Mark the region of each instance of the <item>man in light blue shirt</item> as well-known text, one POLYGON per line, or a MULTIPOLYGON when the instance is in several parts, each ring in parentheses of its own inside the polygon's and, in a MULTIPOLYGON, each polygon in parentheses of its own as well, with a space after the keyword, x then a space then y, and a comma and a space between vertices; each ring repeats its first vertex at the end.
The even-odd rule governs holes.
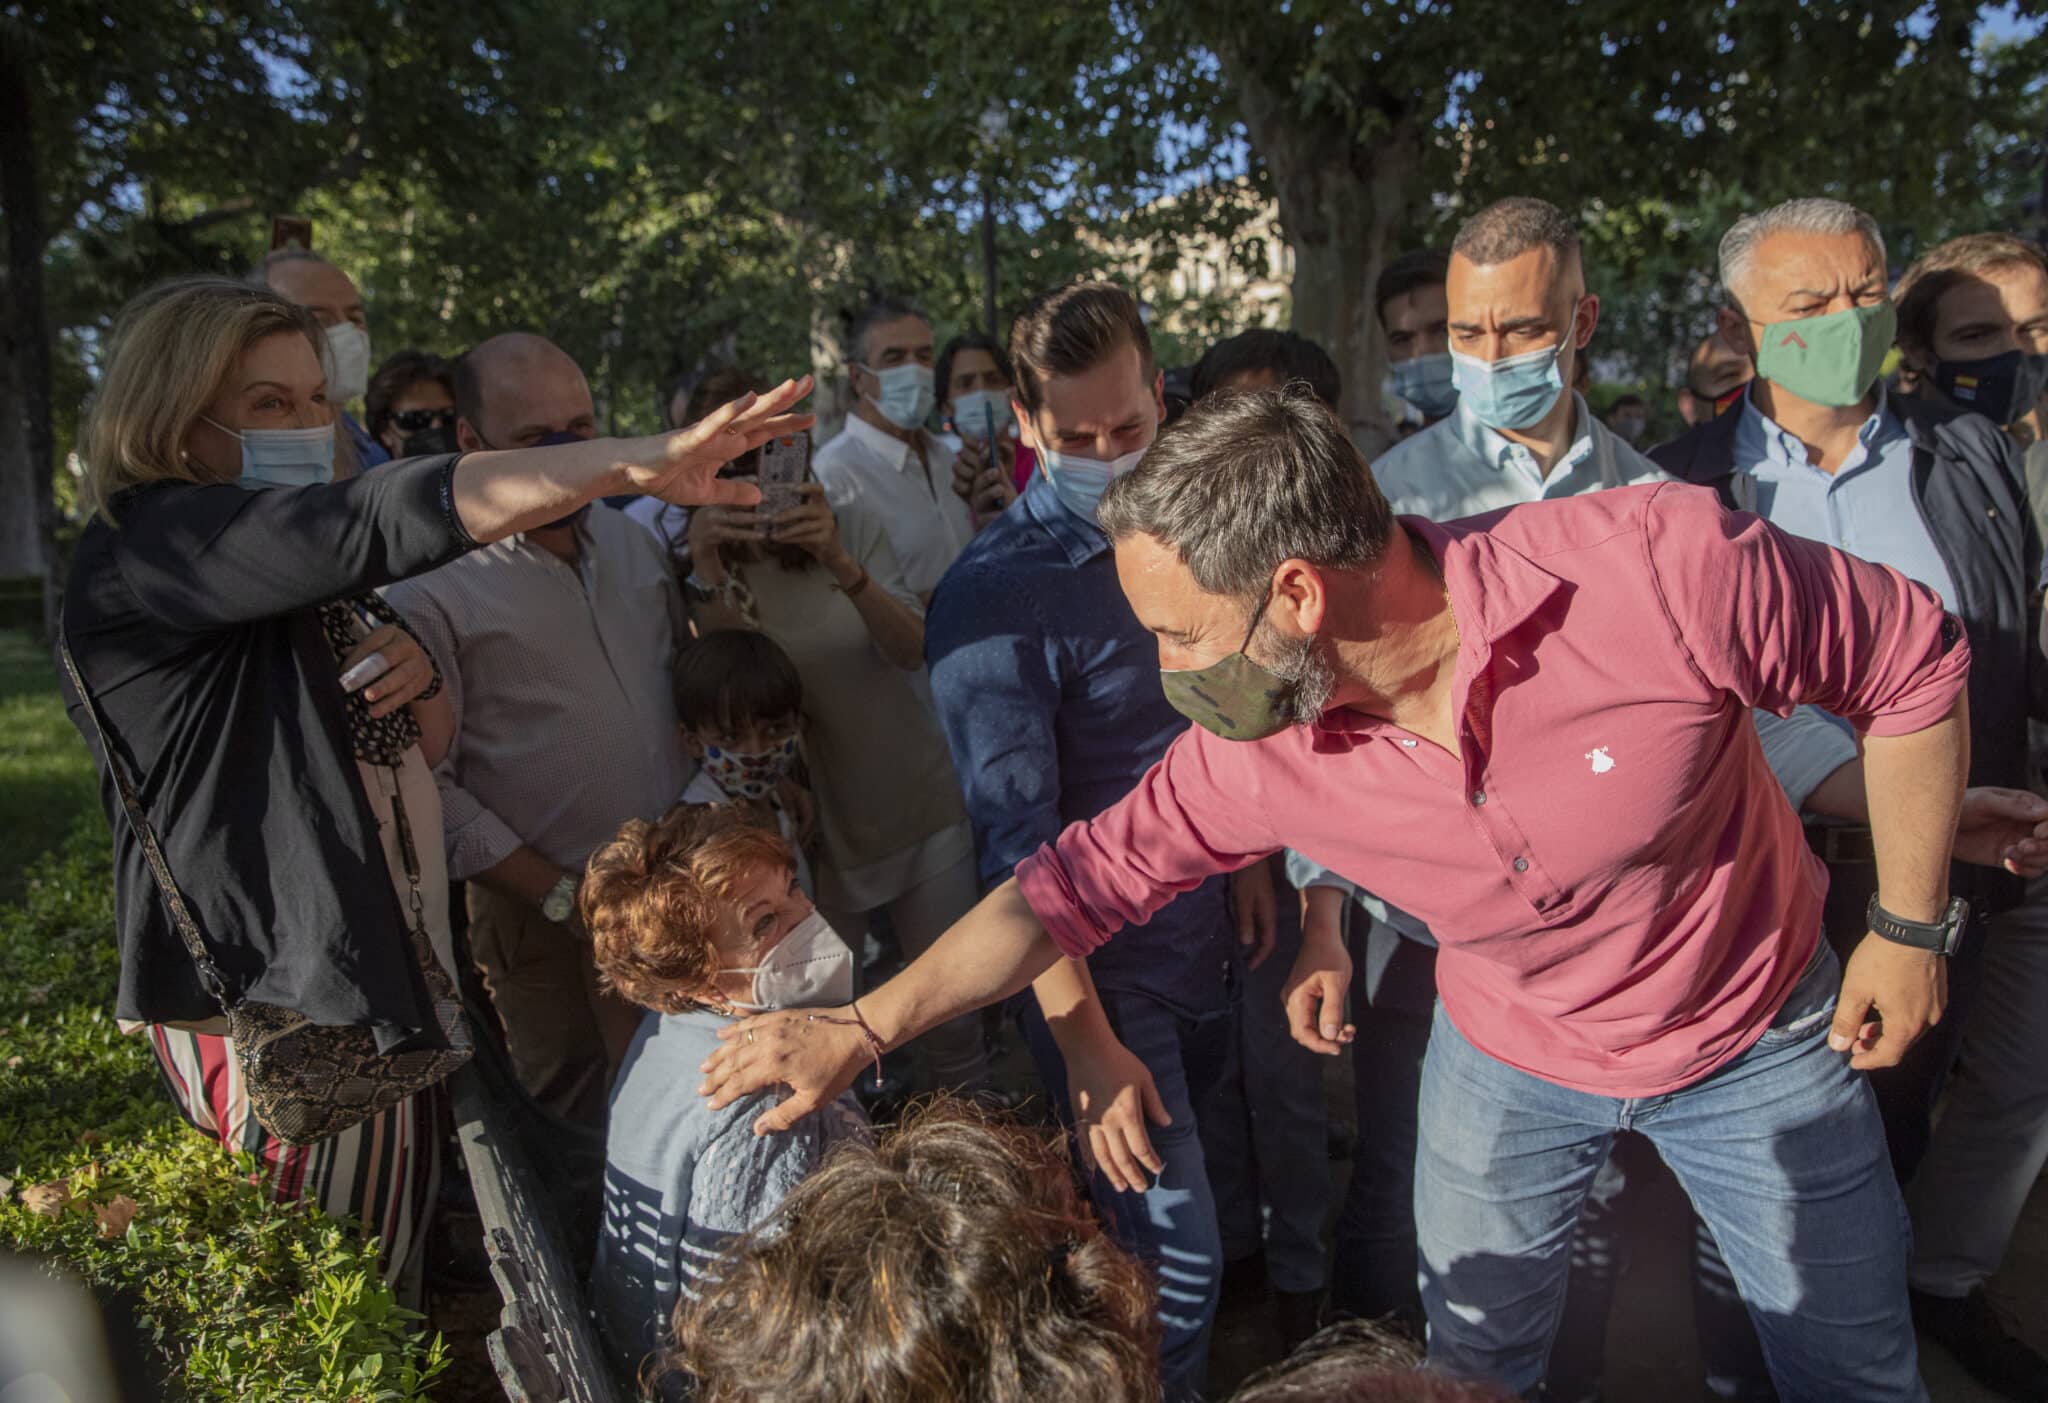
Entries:
MULTIPOLYGON (((2017 868, 1999 872, 1999 855, 1978 850, 1981 814, 2028 800, 2012 792, 2027 781, 2026 716, 2048 714, 2037 637, 2040 548, 2013 444, 1988 420, 1892 395, 1878 378, 1896 329, 1882 235, 1870 216, 1837 200, 1799 198, 1738 220, 1720 242, 1720 339, 1755 361, 1758 373, 1733 411, 1654 451, 1656 461, 1684 480, 1716 487, 1730 504, 1755 511, 1777 527, 1889 566, 1938 594, 1974 651, 1969 690, 1970 774, 1956 845, 1950 888, 1971 901, 1973 923, 2020 900, 2017 868)), ((1871 1074, 1897 1175, 1911 1179, 1929 1140, 1932 1109, 1971 1013, 1986 941, 1972 928, 1948 964, 1952 1000, 1940 1025, 1897 1065, 1871 1074)), ((1866 933, 1877 874, 1859 770, 1849 767, 1808 806, 1841 822, 1808 822, 1808 840, 1828 865, 1830 881, 1822 924, 1838 951, 1866 933)), ((1915 1292, 1915 1317, 2007 1397, 2042 1397, 2048 1363, 2007 1336, 1982 1297, 1931 1302, 1915 1292)), ((1922 919, 1945 898, 1922 895, 1907 919, 1922 919)))
POLYGON ((1758 407, 1753 380, 1741 406, 1734 447, 1736 468, 1753 479, 1754 511, 1783 530, 1888 565, 1934 590, 1951 609, 1956 608, 1956 586, 1919 510, 1913 491, 1913 441, 1891 406, 1889 392, 1881 381, 1874 389, 1875 402, 1836 467, 1809 460, 1807 445, 1758 407))

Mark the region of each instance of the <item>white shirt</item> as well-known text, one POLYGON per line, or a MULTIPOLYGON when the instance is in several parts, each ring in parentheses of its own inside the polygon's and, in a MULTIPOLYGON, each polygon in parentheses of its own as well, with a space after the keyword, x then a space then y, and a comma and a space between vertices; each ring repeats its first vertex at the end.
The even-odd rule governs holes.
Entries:
POLYGON ((924 466, 911 446, 853 415, 841 433, 816 451, 812 468, 835 511, 855 501, 881 522, 906 583, 920 598, 928 598, 974 533, 969 506, 952 489, 954 453, 932 435, 919 431, 927 454, 924 466))
POLYGON ((1462 403, 1448 417, 1395 445, 1371 464, 1374 475, 1395 513, 1446 522, 1528 502, 1572 496, 1593 490, 1666 479, 1664 473, 1595 418, 1575 391, 1573 441, 1545 476, 1531 451, 1477 421, 1462 403))

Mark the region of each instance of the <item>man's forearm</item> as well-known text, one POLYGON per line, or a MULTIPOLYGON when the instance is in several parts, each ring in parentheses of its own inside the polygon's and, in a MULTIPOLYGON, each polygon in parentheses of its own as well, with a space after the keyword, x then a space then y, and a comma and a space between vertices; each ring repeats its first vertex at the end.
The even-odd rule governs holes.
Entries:
POLYGON ((1086 961, 1062 956, 1032 983, 1033 992, 1061 1054, 1070 1063, 1106 1038, 1115 1041, 1115 1036, 1100 1002, 1086 961))
POLYGON ((1012 878, 995 889, 896 977, 861 999, 861 1011, 891 1049, 950 1019, 1008 997, 1028 986, 1061 957, 1012 878))
POLYGON ((1920 731, 1893 737, 1865 737, 1863 773, 1879 879, 1879 900, 1887 911, 1906 920, 1929 922, 1938 919, 1948 900, 1948 871, 1969 764, 1967 697, 1960 696, 1943 720, 1920 731))
POLYGON ((476 874, 472 880, 537 908, 565 874, 564 870, 530 847, 521 846, 490 867, 476 874))

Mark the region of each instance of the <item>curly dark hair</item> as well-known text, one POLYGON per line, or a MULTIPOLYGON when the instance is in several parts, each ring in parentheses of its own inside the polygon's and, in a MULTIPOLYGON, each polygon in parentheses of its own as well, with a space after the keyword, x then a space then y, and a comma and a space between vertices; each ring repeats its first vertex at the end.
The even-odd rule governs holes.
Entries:
POLYGON ((777 1213, 734 1247, 699 1300, 677 1307, 675 1364, 696 1377, 702 1403, 916 1403, 940 1399, 1000 1403, 1151 1403, 1157 1399, 1155 1289, 1144 1268, 1102 1234, 1056 1141, 960 1101, 941 1098, 920 1111, 875 1147, 845 1146, 786 1198, 777 1213))

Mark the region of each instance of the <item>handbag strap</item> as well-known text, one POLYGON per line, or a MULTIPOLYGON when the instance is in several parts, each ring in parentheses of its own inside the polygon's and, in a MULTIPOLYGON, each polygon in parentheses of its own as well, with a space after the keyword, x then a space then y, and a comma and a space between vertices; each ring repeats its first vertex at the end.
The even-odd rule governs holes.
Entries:
POLYGON ((229 996, 224 976, 207 951, 155 835, 98 708, 77 667, 68 642, 68 632, 60 623, 58 641, 61 660, 68 678, 87 713, 128 818, 130 827, 141 845, 156 884, 169 909, 175 928, 192 958, 205 985, 224 1010, 232 1010, 236 1003, 229 996))

